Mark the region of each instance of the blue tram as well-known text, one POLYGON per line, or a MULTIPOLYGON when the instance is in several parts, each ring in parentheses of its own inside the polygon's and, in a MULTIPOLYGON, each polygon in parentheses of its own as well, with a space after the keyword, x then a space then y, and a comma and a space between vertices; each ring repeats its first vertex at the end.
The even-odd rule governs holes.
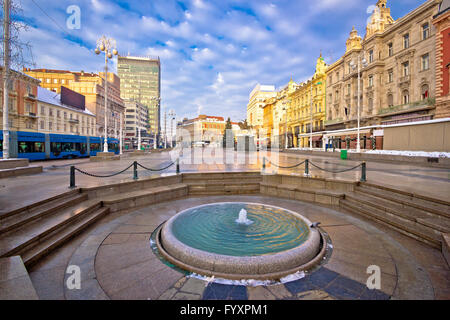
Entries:
MULTIPOLYGON (((104 138, 97 137, 70 135, 52 134, 48 134, 32 132, 10 131, 10 158, 26 158, 32 161, 50 159, 59 159, 80 158, 94 156, 103 150, 103 146, 104 138)), ((119 140, 114 138, 108 138, 108 145, 109 151, 119 155, 119 140)), ((3 157, 3 132, 0 130, 0 157, 3 157)))

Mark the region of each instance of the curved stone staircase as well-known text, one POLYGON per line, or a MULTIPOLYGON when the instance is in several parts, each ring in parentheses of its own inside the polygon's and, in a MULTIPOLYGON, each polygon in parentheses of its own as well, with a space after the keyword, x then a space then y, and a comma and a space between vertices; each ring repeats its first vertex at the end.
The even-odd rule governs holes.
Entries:
POLYGON ((188 196, 259 194, 317 203, 360 215, 393 228, 399 232, 443 251, 448 253, 448 238, 446 234, 450 233, 450 203, 443 201, 367 183, 317 178, 310 178, 299 175, 266 175, 259 172, 222 172, 218 173, 187 173, 176 175, 159 176, 89 188, 79 188, 16 210, 0 215, 0 266, 19 255, 27 269, 43 257, 72 238, 109 213, 147 206, 152 204, 188 196))

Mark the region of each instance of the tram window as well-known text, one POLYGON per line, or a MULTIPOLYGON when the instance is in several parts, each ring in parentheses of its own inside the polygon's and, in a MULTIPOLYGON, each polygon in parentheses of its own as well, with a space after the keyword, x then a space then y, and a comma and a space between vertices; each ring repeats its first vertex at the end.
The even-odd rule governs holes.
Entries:
POLYGON ((87 151, 87 144, 85 143, 81 143, 80 146, 80 152, 81 154, 85 154, 87 151))
POLYGON ((45 152, 45 144, 41 142, 35 142, 34 145, 34 152, 38 152, 43 153, 45 152))
POLYGON ((91 145, 90 150, 93 151, 100 151, 100 144, 96 143, 91 143, 91 145))
POLYGON ((118 145, 115 143, 109 143, 108 146, 109 150, 112 150, 117 151, 118 149, 118 145))
POLYGON ((0 140, 0 151, 3 151, 3 140, 0 140))
POLYGON ((79 151, 77 152, 81 151, 81 144, 79 143, 74 143, 75 147, 75 150, 73 151, 79 151))
POLYGON ((18 143, 18 149, 19 153, 27 153, 31 152, 31 147, 29 142, 23 142, 23 141, 18 143))
POLYGON ((62 143, 62 151, 65 152, 69 152, 74 151, 73 143, 62 143))
POLYGON ((55 153, 59 153, 63 150, 62 149, 61 143, 57 143, 53 142, 52 144, 51 142, 51 152, 55 153))

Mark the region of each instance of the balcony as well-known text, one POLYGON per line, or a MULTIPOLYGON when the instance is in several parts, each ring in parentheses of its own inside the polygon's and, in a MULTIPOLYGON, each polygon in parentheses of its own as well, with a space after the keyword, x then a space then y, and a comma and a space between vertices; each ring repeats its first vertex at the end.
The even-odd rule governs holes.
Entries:
POLYGON ((29 112, 25 114, 25 116, 29 116, 28 117, 36 119, 37 117, 36 113, 30 112, 29 112))
POLYGON ((34 94, 30 93, 26 93, 24 96, 24 98, 34 100, 36 100, 36 96, 34 94))
POLYGON ((69 119, 68 122, 74 124, 79 124, 79 120, 77 119, 69 119))
POLYGON ((409 84, 411 79, 410 75, 408 75, 406 76, 400 77, 398 83, 399 87, 400 86, 404 84, 409 84))
POLYGON ((338 119, 327 120, 325 121, 325 125, 328 126, 336 124, 344 121, 343 118, 336 118, 338 119))
POLYGON ((428 106, 434 106, 435 104, 435 99, 433 98, 429 98, 427 99, 407 104, 398 105, 385 108, 379 110, 378 115, 384 115, 397 112, 406 111, 422 108, 428 106))

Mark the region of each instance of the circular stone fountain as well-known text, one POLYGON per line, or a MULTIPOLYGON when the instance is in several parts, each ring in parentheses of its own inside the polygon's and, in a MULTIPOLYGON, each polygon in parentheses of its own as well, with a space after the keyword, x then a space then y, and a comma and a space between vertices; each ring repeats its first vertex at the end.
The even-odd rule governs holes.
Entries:
POLYGON ((170 262, 183 269, 203 275, 235 280, 249 279, 268 280, 278 280, 295 272, 309 269, 320 262, 325 252, 324 242, 320 233, 317 228, 310 228, 311 222, 302 216, 292 211, 262 204, 234 203, 209 204, 185 210, 168 220, 161 228, 156 238, 158 248, 163 256, 170 262))

